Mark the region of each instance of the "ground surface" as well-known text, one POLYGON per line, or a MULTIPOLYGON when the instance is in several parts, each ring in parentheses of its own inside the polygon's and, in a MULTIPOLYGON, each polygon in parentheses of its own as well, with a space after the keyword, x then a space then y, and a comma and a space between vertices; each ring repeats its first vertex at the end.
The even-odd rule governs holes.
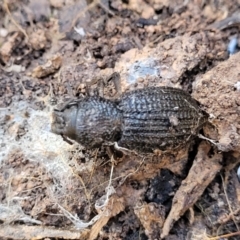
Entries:
MULTIPOLYGON (((240 184, 237 177, 237 171, 240 161, 240 55, 237 48, 240 22, 240 1, 207 1, 195 0, 189 1, 147 0, 112 1, 36 0, 25 1, 5 0, 0 5, 0 220, 0 239, 161 239, 240 239, 240 184), (201 106, 210 116, 209 121, 201 132, 207 140, 197 139, 179 150, 157 156, 143 156, 132 154, 116 158, 113 165, 106 149, 87 150, 77 144, 70 145, 61 138, 50 131, 51 113, 57 104, 63 104, 67 99, 86 95, 86 87, 91 84, 92 95, 99 86, 100 79, 106 79, 114 72, 119 72, 122 91, 151 86, 170 86, 184 89, 200 102, 201 106)), ((117 93, 112 82, 105 82, 104 95, 108 98, 117 98, 117 93)))

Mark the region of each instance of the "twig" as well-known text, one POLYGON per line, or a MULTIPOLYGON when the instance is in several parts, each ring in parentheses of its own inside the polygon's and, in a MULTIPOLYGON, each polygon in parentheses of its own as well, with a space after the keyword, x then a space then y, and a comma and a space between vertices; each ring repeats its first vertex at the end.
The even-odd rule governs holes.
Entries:
POLYGON ((111 170, 108 183, 108 187, 107 185, 105 192, 106 190, 106 195, 104 195, 99 199, 102 199, 102 201, 99 201, 95 203, 95 208, 97 209, 101 209, 102 212, 105 212, 106 210, 105 206, 106 207, 108 205, 109 201, 109 197, 115 193, 116 192, 112 185, 112 181, 114 166, 114 158, 112 154, 111 161, 112 165, 111 166, 111 170))
POLYGON ((139 170, 142 165, 142 164, 145 160, 145 158, 143 158, 138 167, 134 172, 130 173, 125 176, 123 181, 121 181, 121 184, 123 184, 129 176, 130 176, 134 174, 139 171, 139 170))
POLYGON ((73 223, 76 228, 80 230, 85 229, 90 226, 94 224, 98 219, 99 221, 100 215, 97 215, 92 218, 89 222, 84 222, 80 219, 79 219, 77 215, 74 216, 59 204, 58 205, 58 206, 61 210, 65 217, 66 217, 73 223))
POLYGON ((207 239, 209 240, 217 240, 225 238, 228 238, 234 236, 240 235, 240 231, 237 232, 233 233, 231 233, 227 234, 214 237, 211 237, 207 239))
POLYGON ((75 177, 79 179, 83 187, 84 191, 85 194, 88 201, 89 203, 90 201, 90 194, 87 189, 84 181, 81 176, 80 176, 77 174, 72 170, 73 175, 77 176, 75 177))
POLYGON ((0 239, 8 239, 8 238, 21 240, 28 239, 40 239, 49 238, 60 239, 58 238, 65 239, 84 239, 84 232, 82 233, 78 231, 72 230, 57 229, 53 227, 33 226, 16 225, 12 226, 8 225, 1 225, 0 232, 0 239))
MULTIPOLYGON (((123 179, 121 182, 121 184, 123 184, 129 176, 133 175, 134 174, 139 171, 140 168, 142 164, 145 160, 145 158, 143 158, 138 167, 135 171, 132 172, 127 174, 124 176, 119 176, 112 179, 112 181, 115 181, 119 179, 123 179)), ((91 190, 91 192, 98 187, 103 185, 107 183, 108 182, 110 181, 106 181, 102 183, 101 183, 95 187, 94 186, 91 190)), ((81 187, 80 189, 82 189, 81 187)))
POLYGON ((233 210, 232 210, 230 202, 228 198, 228 195, 227 194, 225 185, 224 180, 222 174, 220 174, 222 180, 223 188, 226 199, 229 209, 230 213, 231 213, 232 219, 238 231, 239 231, 239 228, 234 216, 233 210))
POLYGON ((111 191, 112 185, 112 180, 114 165, 114 158, 112 154, 111 161, 111 169, 109 183, 107 189, 106 200, 106 204, 108 203, 109 197, 112 193, 111 191))
POLYGON ((29 40, 29 38, 25 30, 16 22, 11 13, 8 7, 8 5, 7 0, 4 0, 3 6, 5 10, 9 16, 14 25, 20 30, 18 31, 21 31, 24 35, 25 36, 27 41, 29 40))
POLYGON ((94 164, 92 170, 90 174, 90 176, 87 182, 88 185, 92 180, 92 177, 95 171, 95 167, 97 158, 97 156, 99 149, 97 148, 95 152, 94 160, 94 164))
POLYGON ((101 8, 107 13, 112 16, 116 15, 114 13, 114 12, 109 9, 102 1, 103 0, 98 0, 100 1, 97 1, 101 8))
MULTIPOLYGON (((227 215, 225 218, 224 218, 220 220, 218 220, 218 223, 222 225, 226 223, 232 219, 232 214, 227 215)), ((233 212, 233 214, 234 216, 238 214, 239 214, 240 210, 240 208, 239 208, 233 212)))

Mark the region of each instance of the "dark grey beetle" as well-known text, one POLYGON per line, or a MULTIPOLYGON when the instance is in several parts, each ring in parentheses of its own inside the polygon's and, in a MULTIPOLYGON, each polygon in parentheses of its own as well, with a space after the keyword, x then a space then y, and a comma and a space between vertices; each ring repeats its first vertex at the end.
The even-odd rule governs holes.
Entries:
POLYGON ((198 103, 187 93, 180 89, 165 87, 150 87, 148 88, 131 91, 123 94, 119 100, 110 100, 97 96, 87 97, 77 100, 73 100, 68 103, 60 110, 54 110, 53 115, 52 132, 74 140, 87 148, 96 148, 104 144, 108 145, 117 142, 118 146, 139 152, 146 153, 150 153, 157 149, 162 150, 170 150, 185 144, 198 134, 198 132, 207 119, 207 114, 201 110, 198 103))

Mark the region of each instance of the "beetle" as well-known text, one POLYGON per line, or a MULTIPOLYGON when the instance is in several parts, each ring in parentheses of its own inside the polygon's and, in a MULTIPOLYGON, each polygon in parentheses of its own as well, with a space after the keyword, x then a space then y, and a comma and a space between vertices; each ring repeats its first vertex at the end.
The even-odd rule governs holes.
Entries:
POLYGON ((97 148, 104 144, 107 145, 117 143, 119 147, 125 148, 139 152, 148 153, 154 152, 156 149, 163 150, 170 150, 180 146, 188 142, 197 135, 202 126, 207 120, 207 114, 200 108, 198 103, 191 95, 180 89, 169 87, 147 87, 149 88, 135 90, 124 93, 119 99, 113 100, 98 96, 88 96, 80 99, 68 101, 60 110, 55 109, 53 113, 52 132, 61 135, 65 138, 69 138, 79 143, 87 148, 97 148))

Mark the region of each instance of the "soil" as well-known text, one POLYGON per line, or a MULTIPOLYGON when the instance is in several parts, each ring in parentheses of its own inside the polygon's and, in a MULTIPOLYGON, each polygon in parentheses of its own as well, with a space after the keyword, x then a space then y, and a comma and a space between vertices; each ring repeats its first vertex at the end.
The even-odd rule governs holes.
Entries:
POLYGON ((0 212, 0 239, 7 239, 143 239, 164 239, 168 240, 203 239, 240 239, 240 176, 238 168, 240 164, 240 69, 239 12, 240 2, 236 0, 227 1, 131 0, 21 0, 4 0, 0 6, 0 212), (183 89, 191 94, 200 104, 201 108, 209 114, 209 121, 203 128, 198 137, 180 149, 144 156, 130 151, 122 153, 116 150, 112 156, 106 147, 88 150, 76 143, 70 144, 51 132, 51 112, 70 99, 98 94, 102 83, 104 98, 117 99, 122 92, 150 86, 169 86, 183 89), (121 92, 117 90, 110 76, 115 72, 119 73, 121 92))

